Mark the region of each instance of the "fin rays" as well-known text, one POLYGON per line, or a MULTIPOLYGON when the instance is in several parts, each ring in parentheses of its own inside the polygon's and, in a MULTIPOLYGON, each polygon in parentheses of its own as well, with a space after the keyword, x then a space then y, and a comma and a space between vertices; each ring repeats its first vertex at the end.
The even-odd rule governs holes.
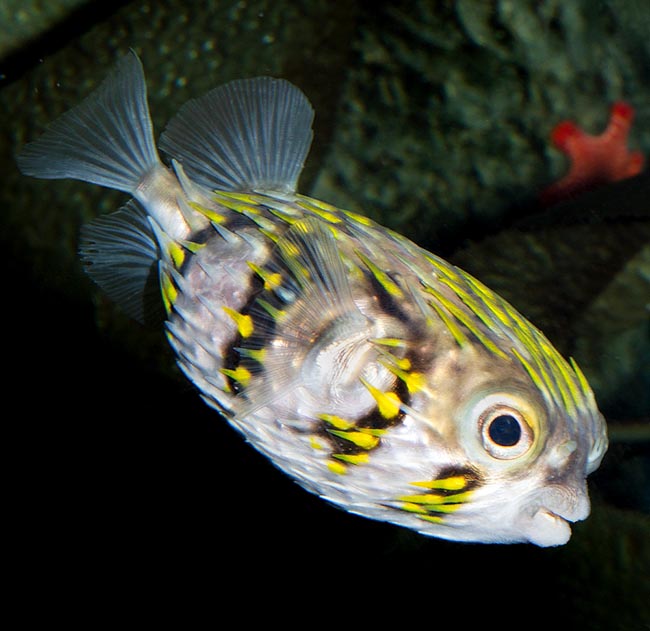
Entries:
POLYGON ((185 104, 168 125, 160 140, 161 149, 180 161, 191 178, 210 188, 229 190, 273 190, 281 192, 294 192, 312 140, 313 109, 301 91, 285 80, 261 77, 254 79, 233 81, 185 104))
POLYGON ((156 271, 159 257, 159 250, 145 211, 133 199, 120 210, 109 215, 100 217, 83 227, 80 238, 80 254, 87 273, 128 315, 142 322, 151 318, 162 319, 160 292, 156 271))
POLYGON ((158 153, 155 147, 146 96, 146 87, 141 61, 133 52, 120 59, 100 87, 77 106, 54 121, 41 137, 25 146, 17 157, 17 164, 24 174, 46 179, 73 178, 132 193, 145 173, 159 163, 158 153))
POLYGON ((282 275, 282 286, 262 292, 253 305, 250 312, 255 323, 255 337, 242 342, 243 350, 265 348, 273 339, 272 352, 265 353, 261 371, 251 362, 246 362, 246 366, 253 365, 257 377, 238 402, 237 412, 243 415, 270 404, 289 390, 305 385, 310 375, 305 374, 303 362, 314 347, 326 345, 329 338, 352 340, 367 331, 368 320, 358 309, 354 301, 344 263, 337 250, 333 235, 320 219, 309 218, 295 223, 277 243, 273 264, 269 263, 269 271, 282 275), (286 313, 282 309, 283 299, 278 300, 273 297, 287 294, 296 296, 286 304, 286 313))

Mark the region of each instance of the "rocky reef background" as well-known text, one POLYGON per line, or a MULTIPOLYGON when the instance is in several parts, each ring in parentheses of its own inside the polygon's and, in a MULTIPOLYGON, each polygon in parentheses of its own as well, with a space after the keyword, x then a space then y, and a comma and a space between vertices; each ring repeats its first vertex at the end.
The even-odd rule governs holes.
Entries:
POLYGON ((16 403, 10 424, 16 433, 16 513, 30 517, 20 530, 36 541, 35 554, 52 570, 63 563, 62 541, 79 573, 133 566, 163 575, 171 565, 187 572, 198 557, 228 573, 245 565, 268 579, 280 565, 310 577, 332 572, 343 583, 379 581, 368 568, 394 566, 404 573, 386 578, 385 589, 417 567, 429 570, 439 599, 477 596, 486 609, 506 593, 518 605, 535 595, 535 619, 585 623, 594 629, 639 629, 650 620, 650 472, 647 429, 650 416, 650 182, 647 174, 602 188, 545 211, 536 202, 540 190, 567 170, 566 159, 549 144, 550 129, 567 117, 596 134, 604 128, 612 101, 625 98, 637 111, 630 142, 650 156, 650 6, 642 0, 469 0, 426 2, 229 1, 215 2, 5 2, 0 12, 1 239, 3 258, 3 322, 7 393, 16 403), (509 300, 584 368, 617 441, 591 484, 595 510, 586 523, 576 525, 571 543, 560 550, 449 544, 350 516, 304 493, 244 444, 177 375, 161 330, 147 330, 127 320, 97 292, 81 271, 76 255, 79 226, 92 217, 119 208, 126 196, 77 182, 38 181, 20 176, 14 164, 15 151, 96 87, 118 56, 133 48, 142 58, 147 76, 151 112, 158 133, 183 102, 231 79, 266 74, 285 77, 305 90, 316 110, 315 140, 300 190, 368 215, 459 264, 509 300), (222 558, 224 547, 236 553, 237 563, 222 558))

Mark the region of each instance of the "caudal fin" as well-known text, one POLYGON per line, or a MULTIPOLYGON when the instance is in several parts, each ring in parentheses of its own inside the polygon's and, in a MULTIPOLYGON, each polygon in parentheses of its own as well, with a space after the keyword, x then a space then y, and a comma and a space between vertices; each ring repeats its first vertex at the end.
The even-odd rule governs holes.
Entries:
POLYGON ((144 174, 160 162, 154 142, 146 95, 146 87, 142 65, 137 55, 133 51, 119 60, 109 75, 97 89, 80 104, 57 119, 41 137, 25 146, 17 157, 18 168, 26 175, 47 179, 77 179, 128 192, 133 192, 144 174))

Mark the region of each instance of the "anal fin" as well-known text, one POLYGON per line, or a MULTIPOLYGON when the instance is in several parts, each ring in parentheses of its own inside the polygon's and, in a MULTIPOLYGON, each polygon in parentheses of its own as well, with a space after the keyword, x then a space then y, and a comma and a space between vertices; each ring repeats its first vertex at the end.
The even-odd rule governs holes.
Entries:
POLYGON ((80 254, 87 273, 127 314, 141 322, 158 322, 163 320, 163 313, 157 271, 157 263, 160 256, 159 249, 146 213, 134 200, 130 200, 126 205, 114 213, 97 218, 82 228, 80 238, 80 254))

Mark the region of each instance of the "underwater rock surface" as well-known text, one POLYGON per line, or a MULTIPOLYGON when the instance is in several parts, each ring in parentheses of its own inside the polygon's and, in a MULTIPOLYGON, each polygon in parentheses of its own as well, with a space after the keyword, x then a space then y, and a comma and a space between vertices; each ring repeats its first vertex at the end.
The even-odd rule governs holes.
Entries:
POLYGON ((594 511, 565 548, 541 553, 521 547, 460 546, 416 537, 321 506, 253 454, 176 375, 160 329, 150 332, 127 320, 99 294, 81 272, 76 253, 79 225, 96 215, 118 209, 125 196, 76 182, 41 182, 20 176, 14 164, 15 150, 94 88, 119 56, 132 46, 143 59, 148 81, 150 105, 157 133, 183 102, 231 79, 267 74, 286 78, 304 89, 316 109, 315 143, 300 190, 369 215, 468 269, 510 301, 580 363, 614 421, 650 416, 644 392, 648 368, 648 211, 641 201, 634 212, 620 212, 621 200, 649 197, 628 181, 577 203, 589 217, 564 223, 557 214, 538 215, 536 193, 566 170, 566 158, 550 146, 548 134, 558 120, 570 117, 595 132, 604 126, 612 100, 625 97, 638 110, 631 137, 634 147, 650 153, 650 90, 646 80, 650 49, 642 24, 648 10, 644 3, 616 2, 499 1, 336 3, 323 1, 273 2, 254 0, 213 3, 133 1, 102 21, 89 21, 78 36, 50 41, 46 34, 21 53, 20 66, 0 66, 0 128, 8 142, 1 143, 0 229, 5 265, 5 328, 12 374, 11 389, 33 421, 20 420, 19 456, 27 491, 21 499, 37 554, 90 572, 98 567, 130 567, 137 557, 149 571, 190 573, 190 556, 217 563, 226 540, 243 565, 274 585, 278 567, 293 568, 300 577, 321 573, 323 558, 344 578, 374 560, 430 568, 447 580, 437 586, 443 599, 464 592, 457 605, 467 606, 467 576, 481 586, 483 605, 499 602, 506 584, 514 601, 528 602, 535 593, 549 606, 540 618, 607 629, 633 629, 650 617, 650 522, 641 495, 648 486, 647 450, 643 445, 612 450, 593 482, 594 511), (187 552, 161 561, 160 551, 177 545, 187 552), (518 223, 534 216, 541 222, 531 229, 518 223), (43 536, 39 525, 48 521, 51 530, 43 536), (525 574, 525 589, 512 580, 525 574))
POLYGON ((52 3, 45 0, 4 0, 0 5, 0 58, 20 47, 25 45, 32 39, 37 37, 59 22, 75 8, 84 4, 84 0, 58 0, 52 3))
POLYGON ((650 56, 645 45, 640 50, 632 21, 621 21, 616 7, 607 3, 593 3, 582 0, 567 3, 464 0, 456 3, 378 3, 376 11, 365 13, 354 48, 357 62, 350 66, 335 143, 314 192, 345 207, 365 199, 379 220, 443 247, 449 239, 467 235, 467 228, 477 233, 497 231, 506 205, 532 202, 538 190, 558 177, 566 168, 566 158, 551 146, 548 135, 555 123, 566 118, 578 118, 585 128, 600 129, 607 120, 610 103, 623 96, 640 105, 632 142, 643 148, 650 143, 650 114, 643 106, 650 92, 640 69, 650 56))

